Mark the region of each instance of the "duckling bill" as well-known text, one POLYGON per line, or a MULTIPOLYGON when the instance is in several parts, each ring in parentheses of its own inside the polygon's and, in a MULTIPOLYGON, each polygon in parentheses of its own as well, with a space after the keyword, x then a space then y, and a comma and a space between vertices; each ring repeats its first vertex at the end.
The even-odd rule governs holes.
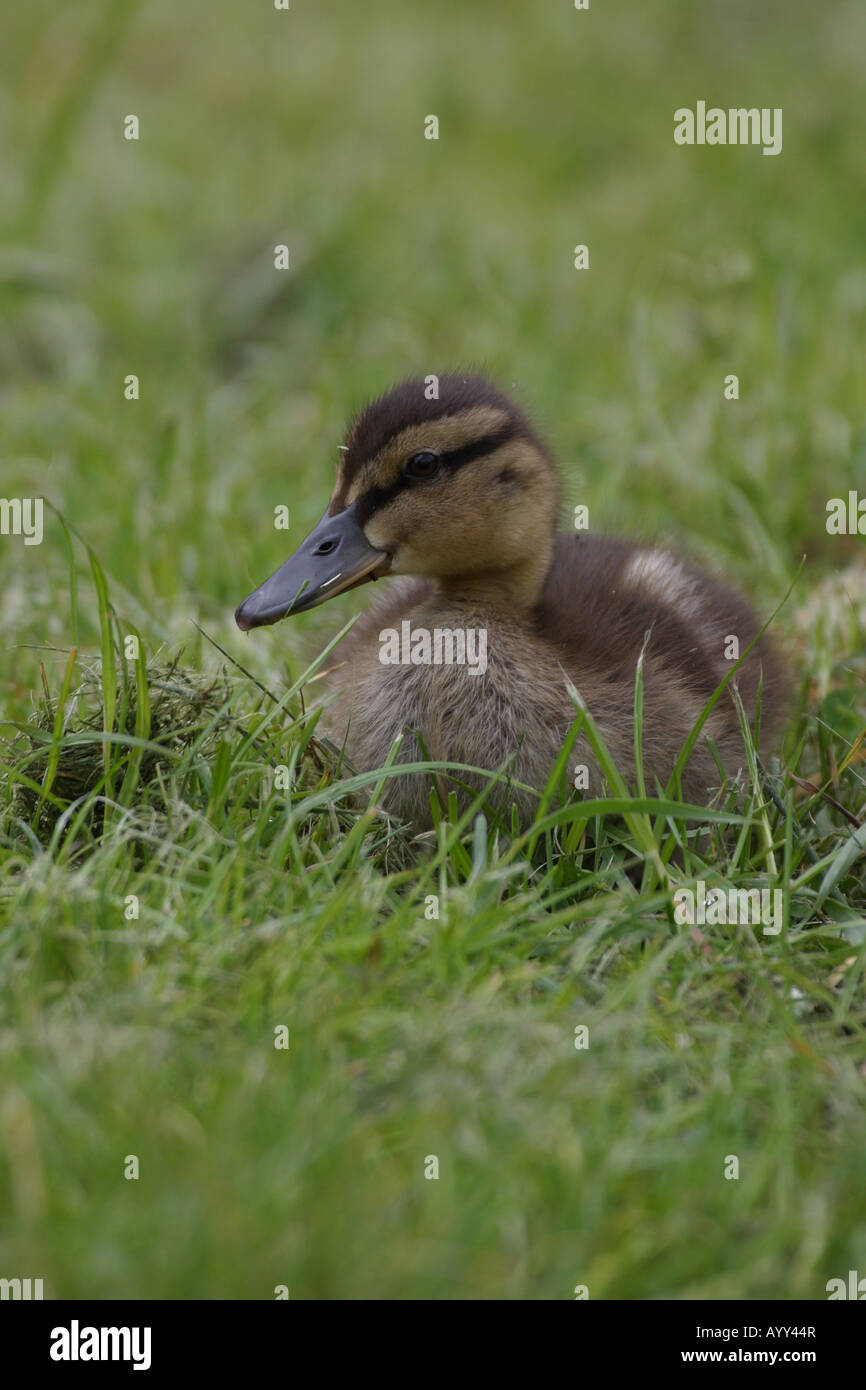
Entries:
MULTIPOLYGON (((744 651, 762 626, 742 596, 664 549, 586 533, 557 533, 560 488, 552 456, 526 416, 505 394, 479 376, 440 376, 438 399, 428 400, 424 380, 408 380, 366 407, 349 428, 328 510, 292 556, 238 607, 235 620, 244 632, 310 609, 360 584, 392 574, 385 593, 357 623, 325 675, 331 700, 324 726, 358 771, 380 768, 401 732, 400 762, 431 758, 496 771, 508 763, 510 782, 496 784, 491 800, 516 804, 522 823, 530 822, 538 798, 514 784, 543 789, 576 714, 567 683, 579 690, 625 780, 635 785, 634 676, 644 650, 643 763, 647 789, 665 785, 695 720, 730 669, 730 638, 744 651), (396 633, 451 634, 485 633, 484 670, 450 660, 395 661, 384 655, 383 638, 396 633)), ((719 765, 732 776, 745 760, 734 700, 727 690, 711 712, 683 773, 685 799, 703 802, 720 782, 719 765)), ((783 662, 763 635, 737 672, 738 691, 752 723, 760 697, 760 745, 772 743, 784 721, 786 679, 783 662)), ((431 821, 426 778, 409 774, 388 779, 383 800, 390 811, 421 828, 431 821)), ((602 792, 604 780, 583 738, 572 754, 590 796, 602 792)), ((459 773, 467 788, 481 788, 486 778, 459 773)))
POLYGON ((357 585, 376 578, 390 568, 391 558, 388 553, 370 545, 358 521, 355 504, 333 517, 327 512, 290 558, 239 606, 235 615, 238 626, 244 631, 274 623, 291 613, 306 611, 357 585))

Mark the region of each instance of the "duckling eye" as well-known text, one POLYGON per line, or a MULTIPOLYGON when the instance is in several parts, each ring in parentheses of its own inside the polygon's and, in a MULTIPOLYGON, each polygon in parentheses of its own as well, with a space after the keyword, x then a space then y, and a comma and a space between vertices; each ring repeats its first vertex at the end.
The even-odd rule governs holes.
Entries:
POLYGON ((417 452, 406 461, 403 469, 405 476, 419 480, 432 478, 438 470, 440 461, 438 456, 435 452, 428 450, 417 452))

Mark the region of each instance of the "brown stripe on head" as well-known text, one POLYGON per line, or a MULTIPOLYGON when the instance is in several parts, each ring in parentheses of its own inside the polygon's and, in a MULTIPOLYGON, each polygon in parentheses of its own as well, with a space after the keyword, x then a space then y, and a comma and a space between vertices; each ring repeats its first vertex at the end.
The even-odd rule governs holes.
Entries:
POLYGON ((499 408, 488 406, 473 406, 457 414, 443 416, 427 423, 410 425, 401 430, 386 443, 376 456, 360 465, 348 485, 346 504, 350 504, 371 489, 388 488, 402 477, 404 463, 412 454, 429 450, 457 461, 468 445, 481 441, 502 442, 516 433, 512 420, 499 408))
POLYGON ((364 490, 392 486, 398 479, 404 460, 414 452, 426 449, 448 454, 487 436, 501 440, 518 435, 531 441, 540 453, 547 453, 524 415, 504 393, 480 376, 451 374, 438 377, 438 396, 428 400, 429 379, 408 379, 364 408, 350 427, 329 509, 332 515, 350 505, 364 490))

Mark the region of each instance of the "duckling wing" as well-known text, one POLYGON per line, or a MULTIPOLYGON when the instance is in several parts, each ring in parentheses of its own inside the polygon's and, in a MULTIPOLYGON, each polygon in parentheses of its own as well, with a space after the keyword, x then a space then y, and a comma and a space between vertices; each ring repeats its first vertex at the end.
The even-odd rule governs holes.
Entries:
MULTIPOLYGON (((578 684, 633 685, 636 664, 646 638, 645 695, 647 712, 659 701, 659 717, 663 717, 663 695, 697 714, 731 669, 730 637, 736 637, 740 654, 751 644, 762 624, 745 599, 736 590, 665 550, 598 535, 558 535, 553 558, 534 616, 537 631, 563 653, 563 664, 578 684)), ((738 688, 751 717, 761 682, 762 728, 767 736, 777 731, 785 718, 787 679, 784 663, 772 641, 765 634, 738 671, 738 688)), ((724 702, 725 722, 735 731, 738 722, 731 700, 724 702)))

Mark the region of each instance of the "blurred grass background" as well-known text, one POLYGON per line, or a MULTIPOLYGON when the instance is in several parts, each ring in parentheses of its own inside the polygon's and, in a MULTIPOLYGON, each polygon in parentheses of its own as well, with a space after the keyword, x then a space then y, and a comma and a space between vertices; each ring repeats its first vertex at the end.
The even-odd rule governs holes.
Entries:
MULTIPOLYGON (((334 4, 129 3, 32 1, 4 15, 0 99, 0 388, 3 496, 47 495, 102 559, 116 603, 150 643, 209 667, 191 617, 276 684, 346 616, 324 608, 247 643, 232 628, 232 609, 322 514, 347 414, 400 376, 473 364, 517 391, 558 449, 569 502, 588 501, 593 527, 667 539, 739 581, 768 613, 808 557, 780 630, 829 670, 848 648, 810 648, 792 616, 824 582, 847 615, 836 572, 862 573, 863 538, 826 535, 825 500, 866 486, 866 152, 862 127, 866 11, 859 2, 638 0, 576 12, 568 0, 334 4), (673 110, 697 103, 784 108, 784 150, 681 148, 673 143, 673 110), (274 272, 274 244, 290 246, 292 270, 274 272), (292 508, 288 538, 271 521, 279 503, 292 508), (575 244, 589 244, 591 270, 573 270, 575 244), (140 376, 141 400, 123 400, 126 374, 140 376), (722 399, 726 374, 739 375, 740 401, 722 399), (128 113, 140 117, 140 140, 122 138, 128 113), (439 116, 440 140, 423 139, 427 114, 439 116)), ((0 1274, 45 1275, 57 1295, 262 1296, 284 1281, 300 1296, 563 1296, 589 1276, 594 1295, 823 1296, 822 1256, 854 1268, 866 1226, 859 1144, 821 1138, 834 1105, 849 1123, 856 1091, 828 1094, 768 1027, 776 1006, 765 1001, 733 1034, 705 1021, 704 1064, 691 1079, 660 1016, 643 1036, 650 975, 604 1004, 611 1054, 582 1092, 569 1089, 574 1061, 539 1064, 537 1048, 568 1046, 553 985, 530 977, 530 940, 492 976, 483 952, 457 991, 446 951, 413 981, 414 955, 368 999, 369 949, 386 900, 374 874, 322 894, 248 866, 211 901, 176 900, 170 847, 153 886, 166 926, 142 947, 105 944, 117 916, 118 862, 6 865, 14 944, 3 1048, 16 1076, 4 1100, 11 1219, 0 1274), (265 1084, 276 1060, 251 1041, 276 993, 308 1028, 282 1101, 265 1084), (690 1132, 702 1157, 760 1143, 770 1133, 734 1240, 727 1185, 709 1180, 681 1135, 690 1132), (284 913, 287 894, 299 925, 316 920, 298 960, 259 959, 243 930, 284 913), (447 1150, 470 1161, 469 1178, 412 1187, 423 1154, 447 1150), (117 1184, 118 1153, 142 1148, 149 1132, 158 1184, 117 1184), (343 922, 354 929, 324 969, 316 951, 343 922), (739 1057, 742 1085, 711 1087, 739 1057), (369 1092, 354 1098, 346 1079, 367 1071, 369 1092), (54 923, 38 944, 24 925, 54 923)), ((5 715, 27 718, 44 664, 56 691, 70 643, 68 559, 61 529, 49 512, 42 547, 0 540, 5 715)), ((98 612, 82 604, 82 645, 97 650, 98 612)))
MULTIPOLYGON (((593 526, 676 536, 757 591, 776 595, 802 553, 832 565, 858 543, 826 537, 823 503, 866 478, 863 404, 866 274, 861 68, 866 19, 860 4, 639 4, 579 13, 561 3, 410 6, 256 6, 84 3, 62 10, 37 2, 5 20, 2 193, 6 230, 2 275, 4 487, 8 496, 44 491, 84 531, 108 568, 166 614, 178 595, 220 618, 280 559, 286 545, 269 522, 277 502, 291 503, 298 532, 320 515, 347 413, 403 373, 480 363, 539 414, 563 460, 570 498, 590 501, 593 526), (755 148, 683 148, 673 144, 673 110, 698 100, 784 108, 784 152, 772 159, 755 148), (129 371, 141 376, 141 402, 125 402, 121 383, 129 371), (730 371, 740 376, 741 401, 725 403, 721 383, 730 371), (123 117, 133 111, 142 122, 139 142, 123 140, 123 117), (290 246, 293 270, 273 271, 274 244, 290 246), (589 244, 591 271, 574 271, 572 248, 589 244), (440 116, 440 141, 423 139, 424 115, 440 116)), ((31 606, 63 550, 50 542, 41 550, 2 550, 31 606)))

